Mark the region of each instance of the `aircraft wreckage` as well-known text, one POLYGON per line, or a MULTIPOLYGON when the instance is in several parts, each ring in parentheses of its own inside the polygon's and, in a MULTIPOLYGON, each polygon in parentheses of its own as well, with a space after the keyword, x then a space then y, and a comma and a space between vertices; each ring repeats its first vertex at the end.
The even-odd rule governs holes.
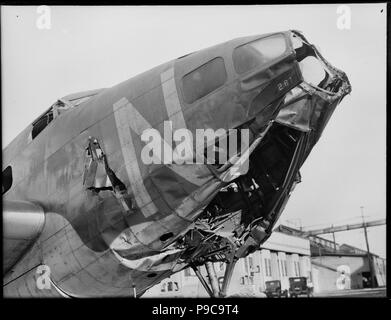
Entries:
POLYGON ((317 142, 336 107, 352 89, 345 73, 332 66, 300 32, 288 31, 235 39, 170 61, 110 88, 72 94, 58 100, 10 143, 3 151, 3 190, 4 296, 9 297, 45 296, 86 297, 113 296, 142 296, 146 290, 179 270, 192 267, 210 296, 225 296, 235 262, 258 249, 269 237, 291 193, 300 179, 300 168, 317 142), (207 150, 228 154, 225 161, 144 161, 141 154, 152 154, 142 149, 149 144, 144 135, 150 129, 161 134, 164 144, 178 151, 182 146, 180 140, 166 138, 184 130, 195 137, 198 129, 219 131, 227 134, 206 137, 206 146, 200 149, 198 143, 191 145, 187 158, 207 159, 207 150), (220 285, 214 275, 213 262, 226 262, 225 281, 220 285), (246 131, 246 144, 242 135, 230 136, 231 130, 246 131), (204 265, 209 275, 208 280, 199 271, 204 265), (232 153, 232 145, 248 146, 232 153))

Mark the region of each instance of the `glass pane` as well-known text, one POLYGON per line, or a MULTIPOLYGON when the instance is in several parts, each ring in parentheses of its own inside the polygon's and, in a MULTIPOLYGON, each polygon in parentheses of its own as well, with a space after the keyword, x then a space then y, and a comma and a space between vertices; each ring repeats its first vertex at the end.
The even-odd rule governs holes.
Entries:
POLYGON ((251 70, 257 67, 270 62, 270 61, 274 60, 284 54, 287 48, 286 43, 284 36, 280 34, 261 39, 255 41, 239 47, 234 50, 233 58, 235 70, 240 74, 251 70))
POLYGON ((183 87, 184 99, 189 104, 203 97, 209 93, 213 91, 224 84, 227 78, 226 69, 225 70, 224 60, 221 58, 216 58, 196 69, 183 77, 182 83, 183 87))

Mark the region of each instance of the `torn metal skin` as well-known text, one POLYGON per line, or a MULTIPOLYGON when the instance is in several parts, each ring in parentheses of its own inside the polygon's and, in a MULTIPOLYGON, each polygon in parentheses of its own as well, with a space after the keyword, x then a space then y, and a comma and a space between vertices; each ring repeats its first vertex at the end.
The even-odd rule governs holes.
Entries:
MULTIPOLYGON (((246 172, 234 181, 238 188, 237 192, 232 193, 226 192, 231 185, 222 189, 198 218, 194 226, 182 239, 178 239, 178 246, 186 245, 182 258, 195 268, 211 261, 224 261, 228 263, 232 260, 231 253, 236 260, 252 252, 262 244, 270 236, 273 226, 276 222, 297 182, 301 181, 299 169, 313 147, 319 139, 329 119, 336 107, 346 95, 351 92, 351 86, 345 74, 328 63, 314 46, 310 45, 301 33, 292 30, 292 36, 300 39, 303 47, 298 49, 306 52, 317 59, 325 71, 325 77, 319 84, 307 83, 305 79, 286 94, 278 113, 274 120, 270 120, 266 128, 255 138, 248 151, 252 156, 251 162, 257 163, 257 152, 262 153, 260 144, 271 126, 283 128, 292 128, 295 133, 295 150, 290 159, 290 163, 284 179, 274 185, 274 195, 267 198, 269 202, 264 206, 252 199, 254 195, 248 196, 245 192, 256 193, 259 187, 255 187, 249 180, 256 182, 255 175, 251 172, 246 172), (238 201, 232 199, 232 194, 241 194, 248 198, 242 205, 238 205, 238 201), (242 218, 236 219, 244 215, 251 215, 251 219, 242 218), (222 228, 226 228, 225 232, 220 232, 222 228), (194 253, 187 257, 189 251, 194 253), (224 193, 229 193, 225 198, 224 193), (225 245, 228 240, 230 245, 225 245), (192 241, 187 240, 191 237, 192 241)), ((233 178, 228 178, 233 165, 231 159, 224 167, 218 178, 225 182, 231 182, 233 178)), ((306 56, 300 56, 297 61, 303 60, 306 56)), ((239 162, 240 154, 233 161, 239 162)), ((225 296, 226 287, 220 293, 225 296)), ((215 291, 210 288, 208 292, 215 291)))
MULTIPOLYGON (((200 268, 208 264, 208 270, 212 274, 211 262, 226 262, 228 266, 222 287, 218 289, 215 280, 207 290, 213 295, 226 295, 233 268, 237 260, 253 252, 268 239, 296 184, 301 181, 300 168, 317 142, 336 107, 352 89, 345 73, 335 68, 296 30, 235 39, 170 61, 113 87, 68 96, 61 99, 68 107, 54 116, 52 108, 43 115, 52 121, 48 127, 42 126, 42 116, 18 136, 3 153, 4 167, 12 166, 13 186, 2 197, 7 201, 28 201, 42 209, 45 214, 43 230, 29 243, 29 248, 15 256, 4 267, 4 296, 61 296, 84 297, 141 295, 149 288, 176 272, 191 266, 201 276, 200 268), (144 164, 139 156, 145 144, 140 137, 144 129, 153 128, 163 134, 165 120, 172 121, 174 129, 187 128, 195 135, 195 129, 250 129, 248 149, 236 154, 222 164, 144 164), (216 64, 207 80, 222 79, 222 85, 195 101, 184 79, 212 61, 216 64), (53 289, 44 292, 34 289, 35 279, 31 267, 42 264, 50 266, 53 289), (310 59, 322 70, 320 79, 312 78, 313 67, 305 69, 310 59), (218 67, 225 68, 224 73, 218 74, 218 67), (262 51, 262 45, 274 49, 262 51)), ((211 140, 208 147, 215 147, 215 140, 211 140)), ((200 279, 204 285, 209 286, 205 279, 200 279)))

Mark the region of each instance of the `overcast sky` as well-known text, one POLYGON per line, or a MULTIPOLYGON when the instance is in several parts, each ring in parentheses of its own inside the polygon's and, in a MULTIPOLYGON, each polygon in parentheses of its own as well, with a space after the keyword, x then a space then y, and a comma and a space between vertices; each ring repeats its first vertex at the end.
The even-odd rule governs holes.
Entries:
MULTIPOLYGON (((353 88, 351 95, 347 96, 335 112, 318 143, 301 169, 303 183, 297 186, 280 220, 315 228, 360 221, 360 206, 364 206, 365 215, 371 220, 386 217, 386 4, 351 5, 351 28, 341 30, 337 27, 338 5, 326 5, 182 7, 51 7, 51 29, 38 29, 36 23, 38 18, 37 7, 1 7, 2 82, 2 136, 3 148, 22 130, 44 111, 58 98, 74 92, 111 86, 164 62, 191 52, 237 37, 291 29, 301 30, 309 41, 317 45, 325 57, 333 64, 347 73, 353 88)), ((386 253, 385 225, 368 229, 371 250, 384 257, 386 253)), ((363 230, 336 233, 336 240, 365 248, 363 230)))

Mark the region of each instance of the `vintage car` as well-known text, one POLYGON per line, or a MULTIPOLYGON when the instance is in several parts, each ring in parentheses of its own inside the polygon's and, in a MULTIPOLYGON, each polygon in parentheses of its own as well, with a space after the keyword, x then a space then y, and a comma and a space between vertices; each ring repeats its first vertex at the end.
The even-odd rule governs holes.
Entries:
POLYGON ((265 293, 268 298, 277 297, 288 297, 288 290, 282 290, 280 280, 273 280, 271 281, 267 281, 265 282, 266 288, 265 293))
POLYGON ((290 284, 289 292, 289 296, 292 297, 297 297, 300 295, 305 295, 308 297, 312 296, 312 287, 310 287, 307 283, 307 278, 305 277, 290 277, 289 280, 289 286, 290 284))

